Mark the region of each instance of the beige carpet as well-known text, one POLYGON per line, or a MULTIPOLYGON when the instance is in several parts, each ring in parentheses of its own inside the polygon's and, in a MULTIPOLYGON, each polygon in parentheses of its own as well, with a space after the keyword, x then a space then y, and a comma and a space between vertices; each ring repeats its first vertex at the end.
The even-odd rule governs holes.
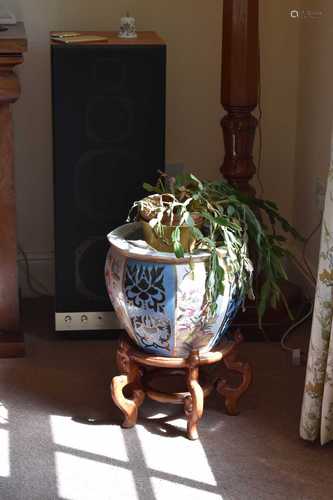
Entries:
MULTIPOLYGON (((122 430, 119 425, 121 415, 109 398, 109 383, 115 372, 115 341, 80 341, 58 340, 52 336, 48 308, 29 304, 25 316, 27 355, 24 359, 0 360, 0 500, 123 500, 167 500, 174 499, 203 500, 284 499, 321 500, 333 498, 333 446, 322 447, 302 442, 297 435, 305 367, 294 368, 277 344, 255 343, 244 345, 242 356, 251 360, 255 369, 255 383, 241 402, 241 414, 237 417, 226 416, 222 401, 215 395, 206 402, 206 410, 200 426, 200 440, 194 443, 184 438, 185 422, 179 406, 168 406, 146 401, 142 407, 140 422, 135 429, 122 430)), ((294 344, 304 340, 307 330, 293 338, 294 344)))

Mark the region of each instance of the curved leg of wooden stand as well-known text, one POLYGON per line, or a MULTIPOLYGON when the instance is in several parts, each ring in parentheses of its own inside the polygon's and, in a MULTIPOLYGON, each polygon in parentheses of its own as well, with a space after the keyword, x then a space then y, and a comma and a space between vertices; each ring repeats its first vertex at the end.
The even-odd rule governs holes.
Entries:
MULTIPOLYGON (((239 373, 242 377, 242 381, 238 387, 230 387, 226 380, 218 380, 217 385, 217 390, 219 394, 225 397, 225 405, 229 415, 236 415, 239 413, 237 407, 238 402, 243 393, 247 390, 252 380, 252 369, 249 363, 244 363, 236 360, 238 353, 238 349, 236 349, 223 359, 226 366, 229 370, 239 373)), ((237 344, 241 343, 243 339, 240 333, 237 333, 235 340, 237 344)))
POLYGON ((145 398, 145 392, 143 391, 141 381, 142 373, 138 365, 131 360, 130 353, 130 346, 126 341, 122 340, 118 348, 117 355, 117 365, 122 374, 113 378, 111 384, 111 394, 114 402, 123 413, 125 417, 122 425, 124 428, 128 428, 132 427, 136 424, 138 416, 138 410, 145 398), (123 390, 130 383, 132 387, 132 398, 130 399, 125 397, 123 390))
POLYGON ((187 381, 187 385, 191 396, 187 396, 184 401, 184 409, 188 420, 187 429, 187 437, 192 440, 198 439, 198 434, 197 425, 203 414, 204 398, 204 394, 199 382, 199 357, 198 352, 193 352, 188 361, 189 363, 187 381))

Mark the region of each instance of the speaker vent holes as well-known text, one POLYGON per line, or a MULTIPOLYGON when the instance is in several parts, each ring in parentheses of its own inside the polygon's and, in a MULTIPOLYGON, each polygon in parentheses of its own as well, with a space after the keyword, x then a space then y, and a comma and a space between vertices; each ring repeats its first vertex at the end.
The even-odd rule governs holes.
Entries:
POLYGON ((114 143, 124 141, 131 135, 133 128, 132 106, 129 100, 117 97, 112 97, 104 96, 102 97, 95 97, 87 104, 86 119, 86 132, 88 137, 96 141, 114 143))
POLYGON ((126 65, 124 61, 115 57, 111 58, 99 58, 93 66, 93 74, 94 80, 98 87, 108 90, 119 91, 124 87, 127 77, 126 65))
POLYGON ((125 223, 130 206, 134 198, 138 193, 138 189, 142 184, 142 174, 137 166, 139 161, 136 156, 125 151, 107 150, 100 151, 90 151, 83 156, 75 167, 75 200, 77 208, 79 212, 89 216, 90 221, 100 222, 104 224, 109 228, 114 224, 125 223))
POLYGON ((109 246, 107 238, 98 238, 85 240, 75 251, 75 280, 77 292, 82 296, 88 299, 92 299, 98 301, 105 301, 106 293, 106 289, 104 279, 104 268, 106 256, 109 246))

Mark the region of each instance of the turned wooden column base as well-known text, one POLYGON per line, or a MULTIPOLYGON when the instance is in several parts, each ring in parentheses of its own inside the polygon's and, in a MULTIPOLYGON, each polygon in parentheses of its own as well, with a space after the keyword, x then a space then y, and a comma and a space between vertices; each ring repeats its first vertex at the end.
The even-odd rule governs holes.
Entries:
POLYGON ((201 354, 197 351, 193 351, 188 358, 170 358, 155 356, 147 354, 135 347, 127 337, 123 337, 120 341, 117 352, 117 365, 121 374, 113 378, 111 385, 111 394, 114 402, 124 414, 123 428, 133 427, 137 422, 139 408, 142 404, 146 396, 161 403, 168 403, 183 404, 187 422, 187 437, 192 440, 198 439, 198 424, 203 415, 204 399, 216 388, 218 393, 225 399, 225 405, 229 415, 238 415, 237 405, 240 398, 248 388, 252 380, 252 371, 250 365, 237 360, 239 347, 244 337, 236 331, 233 341, 222 343, 212 351, 201 354), (230 386, 225 379, 208 380, 201 376, 199 372, 201 366, 213 364, 222 361, 227 369, 240 375, 241 381, 238 386, 230 386), (153 387, 153 382, 162 377, 178 375, 185 375, 187 391, 170 393, 160 392, 153 387), (123 393, 126 387, 126 395, 123 393))
POLYGON ((18 357, 24 355, 24 342, 23 337, 20 333, 20 314, 17 263, 16 207, 14 161, 14 150, 12 112, 12 106, 20 96, 20 83, 15 71, 15 67, 23 64, 23 53, 27 51, 27 41, 23 23, 20 22, 14 25, 10 25, 6 31, 0 33, 0 177, 0 211, 1 215, 0 228, 0 358, 18 357))
POLYGON ((5 333, 0 332, 0 359, 21 357, 25 356, 25 347, 23 334, 5 333))

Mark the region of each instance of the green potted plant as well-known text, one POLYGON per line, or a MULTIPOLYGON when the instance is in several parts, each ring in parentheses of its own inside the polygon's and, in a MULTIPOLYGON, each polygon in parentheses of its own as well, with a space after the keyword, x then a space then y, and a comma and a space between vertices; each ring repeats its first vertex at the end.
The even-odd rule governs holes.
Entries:
MULTIPOLYGON (((125 268, 124 288, 118 296, 122 296, 127 312, 127 327, 137 342, 137 330, 141 331, 139 345, 153 352, 157 344, 160 348, 164 339, 174 334, 172 353, 167 355, 174 355, 194 348, 210 349, 226 331, 238 308, 247 298, 254 299, 255 291, 259 295, 257 305, 259 326, 268 304, 275 307, 281 299, 288 306, 279 285, 287 277, 284 268, 284 261, 288 253, 284 243, 288 234, 300 239, 296 231, 280 214, 277 207, 273 202, 248 196, 223 181, 202 181, 190 173, 171 178, 163 173, 155 186, 145 184, 144 188, 151 194, 141 200, 135 201, 130 212, 128 221, 135 220, 142 228, 143 239, 157 251, 148 256, 144 267, 140 267, 141 257, 129 254, 125 268), (171 322, 169 317, 171 312, 165 316, 168 332, 163 335, 156 326, 159 316, 150 307, 156 297, 170 287, 174 290, 176 311, 171 322), (145 344, 149 329, 156 332, 157 343, 152 338, 145 344), (166 276, 169 271, 168 265, 174 267, 175 283, 166 276), (200 298, 191 306, 191 295, 196 296, 196 287, 200 289, 200 298), (254 282, 254 266, 255 259, 255 274, 260 277, 254 282)), ((112 262, 118 254, 112 239, 108 270, 112 278, 112 262)), ((121 308, 112 291, 114 284, 109 281, 108 288, 117 312, 121 308)))

